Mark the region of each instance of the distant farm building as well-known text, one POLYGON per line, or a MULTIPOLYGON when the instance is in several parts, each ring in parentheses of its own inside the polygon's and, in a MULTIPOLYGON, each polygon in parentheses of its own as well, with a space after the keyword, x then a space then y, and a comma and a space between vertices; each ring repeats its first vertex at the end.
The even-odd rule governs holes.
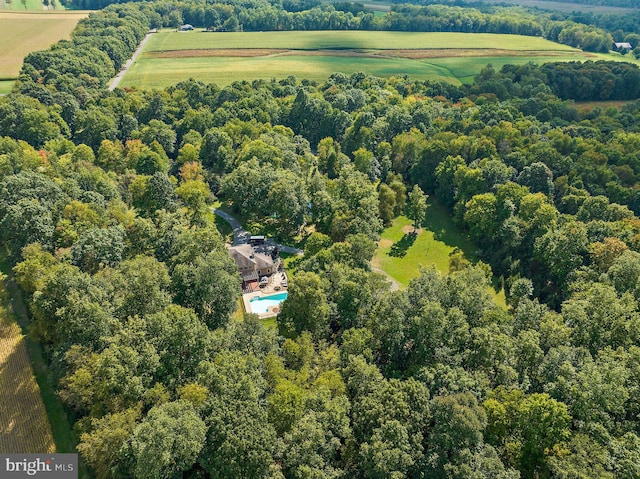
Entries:
POLYGON ((617 51, 626 50, 627 52, 633 49, 632 45, 630 43, 626 42, 616 42, 618 43, 614 43, 614 49, 617 51))

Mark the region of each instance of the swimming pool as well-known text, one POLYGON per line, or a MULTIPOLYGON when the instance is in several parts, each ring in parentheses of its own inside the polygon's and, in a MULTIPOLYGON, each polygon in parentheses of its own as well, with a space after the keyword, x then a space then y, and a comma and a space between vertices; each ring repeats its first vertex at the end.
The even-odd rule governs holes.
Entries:
POLYGON ((287 291, 282 293, 260 297, 255 297, 249 300, 251 308, 251 312, 255 314, 262 314, 270 312, 275 312, 271 308, 279 306, 282 302, 286 300, 288 296, 287 291))

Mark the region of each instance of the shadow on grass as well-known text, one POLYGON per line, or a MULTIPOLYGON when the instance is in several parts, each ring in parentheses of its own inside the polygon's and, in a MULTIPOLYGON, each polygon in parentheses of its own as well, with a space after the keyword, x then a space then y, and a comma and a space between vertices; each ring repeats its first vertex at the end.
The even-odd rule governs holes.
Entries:
POLYGON ((393 244, 390 249, 389 256, 402 258, 407 254, 407 250, 413 245, 418 235, 415 232, 405 233, 401 240, 393 244))
POLYGON ((423 224, 424 228, 433 232, 434 238, 452 247, 462 250, 466 258, 472 261, 477 260, 477 247, 453 222, 448 212, 445 207, 434 201, 430 201, 426 219, 423 224))

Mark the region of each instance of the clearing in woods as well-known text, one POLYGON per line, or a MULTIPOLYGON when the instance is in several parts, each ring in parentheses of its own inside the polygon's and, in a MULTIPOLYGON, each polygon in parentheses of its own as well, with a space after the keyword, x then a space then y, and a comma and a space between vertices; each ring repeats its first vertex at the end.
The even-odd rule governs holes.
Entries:
POLYGON ((85 18, 89 12, 75 11, 54 11, 26 12, 6 11, 0 9, 0 89, 0 93, 7 93, 22 67, 24 57, 30 52, 45 49, 60 40, 70 38, 70 34, 80 19, 85 18))
POLYGON ((120 87, 163 88, 190 78, 205 82, 213 82, 222 86, 238 81, 281 79, 290 75, 323 82, 332 72, 340 71, 348 74, 359 71, 382 77, 409 75, 416 80, 445 80, 455 84, 469 82, 486 64, 492 63, 497 69, 508 63, 523 64, 530 61, 539 62, 598 59, 603 57, 536 37, 496 34, 393 32, 385 31, 302 31, 280 32, 186 32, 162 31, 151 36, 142 53, 127 72, 120 87))
POLYGON ((56 449, 50 425, 38 384, 35 379, 30 361, 25 338, 20 327, 11 313, 9 299, 0 271, 0 453, 54 453, 56 449))
MULTIPOLYGON (((449 259, 451 254, 458 250, 462 252, 465 258, 472 263, 477 263, 476 253, 477 247, 453 222, 450 215, 445 208, 435 201, 430 200, 424 227, 419 230, 417 235, 411 234, 414 230, 411 220, 404 216, 396 217, 390 226, 383 231, 372 261, 372 266, 383 271, 392 278, 402 287, 407 287, 410 281, 419 276, 421 267, 434 267, 443 274, 447 274, 449 270, 449 259)), ((506 307, 506 302, 503 288, 491 288, 491 293, 497 304, 506 307)))

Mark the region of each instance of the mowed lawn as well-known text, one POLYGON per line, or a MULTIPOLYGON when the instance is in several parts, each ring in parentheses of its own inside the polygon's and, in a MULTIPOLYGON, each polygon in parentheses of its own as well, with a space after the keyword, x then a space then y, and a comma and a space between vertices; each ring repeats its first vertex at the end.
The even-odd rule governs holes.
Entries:
POLYGON ((185 32, 163 31, 151 36, 142 54, 124 77, 121 87, 162 88, 190 78, 205 82, 213 82, 223 86, 239 80, 281 79, 291 75, 323 82, 333 72, 353 73, 359 71, 382 77, 409 75, 417 80, 440 79, 457 84, 470 81, 486 64, 491 63, 498 68, 507 63, 522 64, 532 61, 538 62, 580 60, 592 59, 597 57, 573 48, 536 37, 490 34, 342 31, 246 32, 212 33, 199 31, 185 32))
MULTIPOLYGON (((372 261, 373 266, 382 270, 395 280, 402 287, 406 287, 411 280, 419 276, 421 267, 434 267, 443 274, 447 274, 449 270, 449 257, 457 248, 463 252, 466 259, 473 263, 477 261, 476 252, 477 248, 474 244, 452 221, 446 209, 437 203, 430 201, 425 224, 417 236, 412 238, 408 233, 413 232, 412 221, 403 215, 393 221, 392 225, 384 230, 372 261)), ((502 306, 506 305, 503 289, 497 292, 492 288, 491 293, 498 304, 502 306)))
POLYGON ((51 429, 39 388, 30 363, 25 339, 19 326, 10 312, 8 295, 3 282, 0 279, 0 453, 51 453, 56 451, 51 429))
POLYGON ((57 12, 50 11, 44 12, 17 12, 0 10, 0 80, 6 80, 16 78, 22 66, 24 57, 30 52, 45 49, 60 40, 70 38, 70 34, 80 19, 86 17, 89 12, 73 12, 69 11, 57 12))

